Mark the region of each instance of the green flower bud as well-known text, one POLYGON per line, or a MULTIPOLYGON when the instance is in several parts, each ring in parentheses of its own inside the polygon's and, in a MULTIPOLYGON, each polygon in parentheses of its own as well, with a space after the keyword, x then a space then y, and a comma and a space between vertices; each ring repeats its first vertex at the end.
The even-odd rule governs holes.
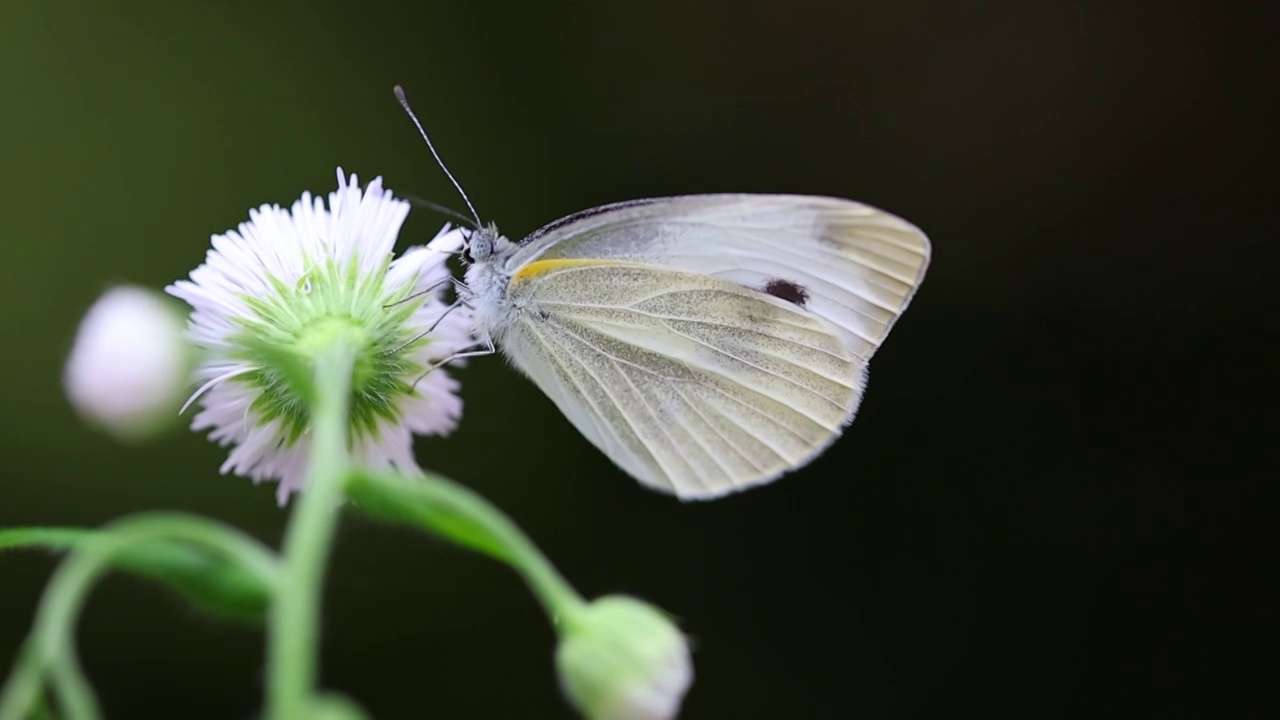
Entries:
POLYGON ((556 664, 562 688, 571 703, 592 720, 657 720, 675 717, 693 680, 692 662, 686 639, 660 609, 636 599, 623 596, 608 596, 593 602, 583 612, 566 623, 556 655, 556 664))

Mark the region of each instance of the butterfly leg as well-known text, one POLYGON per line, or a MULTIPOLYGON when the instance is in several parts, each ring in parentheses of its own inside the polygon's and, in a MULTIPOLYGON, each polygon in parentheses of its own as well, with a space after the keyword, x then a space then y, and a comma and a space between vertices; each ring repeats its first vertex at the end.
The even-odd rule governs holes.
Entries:
MULTIPOLYGON (((395 354, 433 332, 450 313, 459 307, 468 304, 460 295, 450 306, 446 308, 436 320, 426 329, 404 343, 386 352, 387 355, 395 354)), ((448 281, 454 282, 455 290, 467 288, 464 284, 454 278, 450 277, 417 294, 419 295, 437 287, 448 281)))
POLYGON ((492 355, 495 351, 495 346, 491 339, 486 338, 482 341, 478 341, 476 345, 471 346, 473 349, 456 352, 441 360, 433 364, 417 378, 411 386, 411 391, 424 378, 433 371, 449 363, 466 358, 492 355))
POLYGON ((398 301, 384 305, 383 308, 387 309, 430 293, 446 283, 453 283, 456 293, 466 289, 466 285, 452 276, 441 280, 420 291, 412 294, 398 301))

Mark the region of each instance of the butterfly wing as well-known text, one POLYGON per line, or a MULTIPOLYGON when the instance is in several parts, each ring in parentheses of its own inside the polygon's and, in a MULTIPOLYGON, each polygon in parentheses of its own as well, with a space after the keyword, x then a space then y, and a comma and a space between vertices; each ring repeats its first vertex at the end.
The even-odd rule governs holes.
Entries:
POLYGON ((931 254, 927 236, 915 226, 891 214, 863 204, 836 198, 783 195, 718 194, 637 200, 588 210, 555 222, 530 235, 508 261, 506 269, 511 274, 537 260, 596 259, 633 261, 709 276, 796 302, 831 325, 852 353, 868 361, 907 306, 923 278, 931 254))
POLYGON ((628 261, 575 259, 530 262, 510 280, 507 298, 523 309, 504 334, 503 351, 537 383, 584 436, 645 485, 688 499, 707 499, 769 481, 809 461, 827 446, 852 416, 861 393, 864 361, 851 353, 829 324, 795 304, 715 277, 628 261))

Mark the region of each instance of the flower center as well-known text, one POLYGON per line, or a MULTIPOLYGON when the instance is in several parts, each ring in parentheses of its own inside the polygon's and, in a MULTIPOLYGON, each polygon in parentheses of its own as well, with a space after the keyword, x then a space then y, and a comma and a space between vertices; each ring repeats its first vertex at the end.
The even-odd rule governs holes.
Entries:
POLYGON ((297 381, 308 382, 314 357, 340 342, 358 349, 353 371, 350 415, 352 436, 375 435, 380 423, 400 421, 400 399, 413 393, 413 383, 425 368, 410 355, 430 339, 424 338, 411 342, 417 334, 408 322, 424 300, 405 300, 408 288, 389 292, 385 285, 386 268, 361 272, 355 262, 341 268, 331 261, 322 269, 313 270, 296 283, 273 282, 274 294, 264 298, 247 299, 256 319, 243 322, 234 356, 259 368, 234 379, 261 391, 251 408, 263 421, 281 420, 289 444, 301 437, 309 428, 308 404, 297 381))

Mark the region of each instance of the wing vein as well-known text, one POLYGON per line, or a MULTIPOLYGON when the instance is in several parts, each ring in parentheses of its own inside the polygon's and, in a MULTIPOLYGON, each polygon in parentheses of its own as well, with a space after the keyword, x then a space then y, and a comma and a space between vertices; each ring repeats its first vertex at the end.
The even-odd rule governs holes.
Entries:
MULTIPOLYGON (((550 337, 551 342, 567 354, 603 391, 617 408, 630 433, 636 438, 659 471, 665 475, 669 484, 671 476, 670 472, 637 430, 633 420, 609 390, 590 369, 556 338, 550 337)), ((580 380, 566 368, 558 353, 550 353, 551 358, 574 385, 592 408, 598 420, 606 420, 605 425, 609 426, 606 413, 602 412, 590 393, 586 392, 580 380)), ((546 345, 548 335, 538 330, 535 324, 527 323, 546 345)), ((614 436, 623 446, 630 450, 629 444, 622 440, 615 431, 614 436)), ((600 351, 588 343, 590 348, 600 351)))
MULTIPOLYGON (((570 328, 568 323, 561 322, 557 325, 568 334, 589 348, 606 357, 622 363, 654 376, 665 382, 678 382, 679 378, 668 377, 654 370, 613 355, 588 339, 581 336, 570 328)), ((801 412, 789 406, 786 400, 765 393, 732 380, 729 381, 737 386, 747 390, 760 397, 767 399, 793 411, 795 416, 802 418, 815 426, 826 430, 830 430, 829 426, 805 412, 801 412)), ((718 393, 732 399, 732 395, 728 393, 715 382, 698 382, 702 386, 712 388, 718 393)), ((804 434, 791 427, 783 425, 797 437, 804 438, 804 434)), ((708 372, 700 367, 695 371, 705 376, 708 372)), ((735 399, 738 403, 748 407, 750 406, 735 399)), ((755 412, 762 414, 758 409, 750 408, 755 412)), ((687 363, 682 363, 688 367, 687 363)))
MULTIPOLYGON (((717 387, 713 387, 713 390, 735 404, 740 406, 749 412, 773 422, 779 427, 787 431, 807 445, 811 444, 804 434, 798 431, 774 417, 769 416, 759 409, 746 403, 717 387)), ((739 419, 730 413, 723 413, 725 417, 744 432, 757 440, 788 465, 794 464, 795 460, 777 448, 763 437, 744 425, 739 419)))
MULTIPOLYGON (((798 258, 806 264, 811 264, 812 258, 809 254, 801 254, 795 251, 793 247, 775 240, 778 228, 761 227, 757 228, 746 227, 738 223, 729 223, 717 224, 684 220, 684 224, 728 231, 778 250, 787 255, 798 258), (763 230, 766 234, 757 234, 763 230)), ((859 258, 859 263, 893 280, 909 285, 914 282, 914 278, 899 277, 893 269, 872 264, 859 258)), ((850 248, 859 254, 872 255, 890 263, 907 264, 861 245, 850 248)), ((816 251, 825 257, 843 262, 850 262, 848 256, 820 246, 816 251)), ((907 247, 897 246, 914 255, 918 255, 920 251, 907 247)), ((877 233, 876 238, 882 241, 886 239, 877 233)), ((812 251, 813 247, 806 250, 812 251)))
MULTIPOLYGON (((688 396, 681 389, 679 382, 673 385, 675 391, 687 405, 726 445, 732 449, 759 473, 763 469, 750 454, 745 451, 736 443, 731 440, 715 426, 688 396)), ((766 448, 785 463, 790 461, 774 447, 758 437, 755 433, 744 427, 733 418, 720 413, 727 421, 732 423, 750 437, 758 440, 760 444, 766 448)), ((726 473, 732 482, 734 476, 730 473, 726 473)))
MULTIPOLYGON (((539 303, 543 308, 561 307, 579 309, 626 310, 638 315, 663 321, 672 320, 699 324, 709 326, 742 330, 741 326, 687 316, 678 316, 670 314, 663 314, 637 309, 633 306, 604 305, 585 303, 573 303, 561 301, 539 303)), ((844 360, 849 359, 828 349, 776 335, 771 334, 752 328, 749 332, 778 341, 792 344, 825 354, 837 359, 844 360)), ((778 319, 774 320, 780 324, 806 331, 813 332, 813 327, 778 319)), ((664 293, 654 297, 662 297, 674 293, 664 293)))
MULTIPOLYGON (((667 439, 672 449, 678 449, 680 445, 667 429, 666 425, 656 412, 643 391, 639 388, 619 363, 617 359, 610 356, 609 360, 616 370, 623 378, 636 396, 644 406, 654 424, 667 439)), ((678 413, 676 419, 684 429, 685 433, 694 440, 707 456, 713 459, 725 474, 729 475, 727 470, 713 454, 702 443, 695 434, 691 432, 678 413)), ((691 471, 690 477, 700 485, 704 491, 711 491, 704 479, 694 466, 685 459, 691 471)))
MULTIPOLYGON (((830 404, 841 411, 845 410, 844 405, 836 402, 819 392, 791 378, 757 364, 709 343, 702 339, 684 332, 664 321, 663 325, 673 332, 715 352, 721 355, 732 359, 807 392, 830 404)), ((729 375, 716 368, 703 366, 699 364, 698 367, 705 372, 717 375, 727 380, 731 379, 729 375)), ((782 399, 769 394, 759 393, 781 403, 782 399)), ((830 378, 826 378, 838 383, 847 388, 852 389, 852 385, 845 385, 841 382, 830 378)), ((826 377, 818 373, 813 372, 820 377, 826 377)), ((812 372, 809 368, 801 368, 812 372)), ((753 388, 757 392, 761 392, 753 388)))
MULTIPOLYGON (((583 344, 606 357, 646 372, 668 382, 676 381, 679 379, 666 376, 654 370, 618 357, 572 330, 568 323, 560 322, 559 327, 583 344)), ((787 406, 787 400, 762 391, 754 387, 750 387, 738 381, 699 365, 691 365, 687 360, 673 357, 673 361, 678 362, 688 368, 704 375, 714 375, 772 401, 787 406)), ((801 416, 820 427, 826 427, 820 420, 805 412, 795 411, 801 416)), ((761 371, 795 385, 793 381, 769 370, 756 367, 761 371)), ((845 408, 810 390, 809 392, 838 407, 843 413, 845 408)), ((614 340, 628 344, 625 340, 609 333, 604 333, 614 340)), ((653 352, 633 345, 631 345, 642 352, 653 352)), ((707 385, 716 386, 716 382, 708 382, 707 385)))

